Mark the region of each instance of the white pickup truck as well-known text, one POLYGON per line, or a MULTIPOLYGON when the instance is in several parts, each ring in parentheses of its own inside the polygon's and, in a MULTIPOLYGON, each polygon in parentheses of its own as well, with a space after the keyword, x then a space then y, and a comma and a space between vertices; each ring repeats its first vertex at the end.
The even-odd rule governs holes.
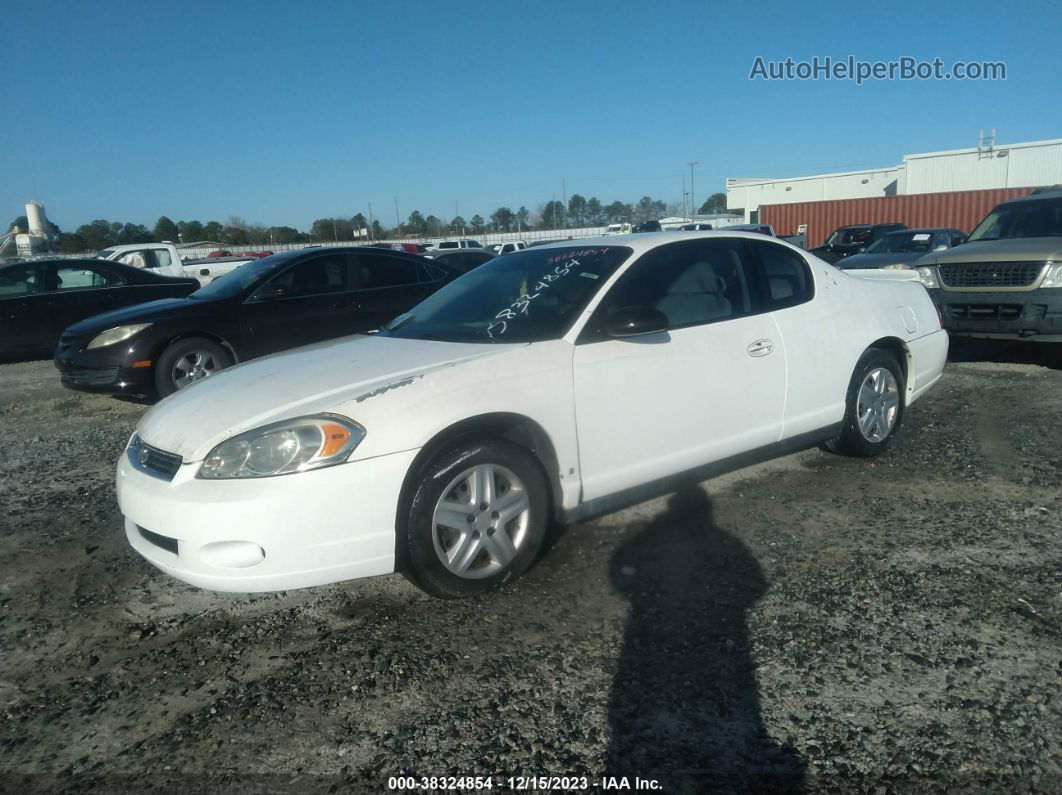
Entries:
POLYGON ((203 286, 215 278, 255 259, 251 256, 212 257, 203 259, 183 259, 177 246, 171 243, 153 243, 149 244, 133 244, 113 246, 99 252, 96 258, 114 261, 150 270, 162 275, 180 277, 196 277, 203 286))

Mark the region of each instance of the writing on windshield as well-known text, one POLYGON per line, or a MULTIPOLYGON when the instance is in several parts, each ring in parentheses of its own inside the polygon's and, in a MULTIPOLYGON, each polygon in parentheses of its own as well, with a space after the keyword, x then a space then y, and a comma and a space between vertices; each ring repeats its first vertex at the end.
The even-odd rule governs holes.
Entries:
MULTIPOLYGON (((554 283, 563 278, 580 266, 579 257, 591 256, 604 253, 605 249, 586 249, 579 251, 569 251, 546 260, 546 267, 553 266, 552 271, 543 272, 529 291, 522 292, 520 296, 507 307, 498 312, 486 330, 489 337, 494 338, 503 334, 509 329, 509 322, 515 320, 520 314, 527 315, 533 300, 539 297, 554 283)), ((583 277, 598 279, 597 274, 585 273, 583 277)))

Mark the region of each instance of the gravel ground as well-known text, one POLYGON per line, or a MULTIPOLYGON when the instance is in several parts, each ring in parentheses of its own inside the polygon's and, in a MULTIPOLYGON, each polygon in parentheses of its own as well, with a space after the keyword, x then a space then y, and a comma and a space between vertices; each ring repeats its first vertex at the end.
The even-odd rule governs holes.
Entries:
POLYGON ((453 603, 431 600, 396 576, 263 597, 197 591, 155 571, 126 546, 111 483, 116 460, 144 405, 62 391, 48 361, 0 365, 0 703, 0 790, 386 792, 389 776, 492 775, 496 791, 516 788, 509 775, 586 776, 587 790, 604 790, 610 776, 655 780, 665 791, 1059 791, 1062 787, 1062 371, 1052 352, 1021 353, 1024 364, 965 351, 926 400, 911 409, 898 445, 879 460, 849 460, 812 449, 560 532, 543 560, 519 582, 488 598, 453 603))

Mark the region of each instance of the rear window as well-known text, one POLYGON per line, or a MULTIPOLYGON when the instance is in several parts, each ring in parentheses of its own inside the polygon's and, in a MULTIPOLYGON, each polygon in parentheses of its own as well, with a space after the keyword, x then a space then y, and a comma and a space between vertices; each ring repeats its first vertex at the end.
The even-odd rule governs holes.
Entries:
POLYGON ((813 294, 813 285, 808 266, 801 256, 781 245, 749 241, 759 259, 766 281, 767 309, 776 310, 800 304, 810 299, 813 294))

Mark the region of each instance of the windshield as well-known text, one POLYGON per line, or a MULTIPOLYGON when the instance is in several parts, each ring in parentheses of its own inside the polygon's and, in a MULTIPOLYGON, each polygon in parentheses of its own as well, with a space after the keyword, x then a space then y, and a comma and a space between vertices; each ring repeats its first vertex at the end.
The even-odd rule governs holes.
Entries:
MULTIPOLYGON (((891 233, 875 241, 865 249, 864 253, 921 253, 931 251, 934 240, 934 234, 929 232, 903 232, 899 233, 891 233)), ((942 237, 940 242, 945 242, 942 237)))
POLYGON ((111 249, 105 249, 97 252, 96 258, 101 259, 108 259, 116 252, 111 249))
POLYGON ((447 285, 405 314, 394 319, 381 330, 382 336, 461 342, 495 343, 540 341, 563 336, 600 286, 633 252, 627 246, 600 246, 527 249, 494 259, 447 285))
POLYGON ((1062 236, 1062 197, 1044 200, 1022 202, 998 207, 985 218, 970 235, 969 241, 1062 236))
POLYGON ((251 261, 215 278, 205 286, 191 294, 190 298, 229 298, 239 295, 301 252, 287 252, 251 261))

